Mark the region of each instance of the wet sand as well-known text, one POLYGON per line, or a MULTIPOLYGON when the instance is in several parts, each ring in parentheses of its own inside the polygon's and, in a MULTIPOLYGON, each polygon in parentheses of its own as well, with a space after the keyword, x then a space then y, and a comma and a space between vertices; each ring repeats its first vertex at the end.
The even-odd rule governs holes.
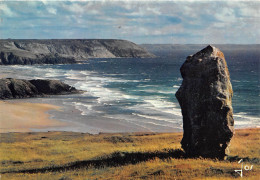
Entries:
POLYGON ((22 102, 21 102, 0 101, 0 133, 15 132, 28 132, 33 131, 30 129, 39 129, 51 127, 62 127, 67 125, 67 123, 59 121, 54 119, 50 119, 50 115, 46 112, 53 110, 59 111, 61 109, 57 106, 56 106, 49 104, 32 103, 22 102))

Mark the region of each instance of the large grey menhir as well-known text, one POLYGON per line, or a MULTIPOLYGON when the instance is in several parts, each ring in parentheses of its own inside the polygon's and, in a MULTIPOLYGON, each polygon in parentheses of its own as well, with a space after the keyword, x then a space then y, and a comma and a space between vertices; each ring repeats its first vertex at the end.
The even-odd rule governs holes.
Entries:
POLYGON ((223 159, 227 153, 227 149, 233 134, 234 128, 234 124, 232 104, 232 100, 233 92, 228 69, 223 53, 218 49, 210 45, 193 55, 188 57, 180 69, 183 80, 182 84, 176 93, 177 98, 181 107, 183 118, 183 128, 184 132, 182 142, 181 140, 182 147, 188 156, 195 157, 201 156, 202 157, 216 158, 223 159))

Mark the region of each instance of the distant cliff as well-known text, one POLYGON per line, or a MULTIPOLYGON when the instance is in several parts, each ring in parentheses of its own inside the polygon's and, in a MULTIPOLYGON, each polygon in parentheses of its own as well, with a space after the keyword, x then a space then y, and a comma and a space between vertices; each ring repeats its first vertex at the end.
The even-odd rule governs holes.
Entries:
POLYGON ((78 61, 85 60, 89 58, 115 58, 119 57, 134 58, 143 58, 154 57, 154 55, 150 53, 143 48, 129 41, 124 40, 102 39, 66 39, 36 40, 32 39, 22 40, 9 39, 7 40, 0 40, 0 64, 4 65, 17 64, 46 64, 69 63, 74 63, 78 61))

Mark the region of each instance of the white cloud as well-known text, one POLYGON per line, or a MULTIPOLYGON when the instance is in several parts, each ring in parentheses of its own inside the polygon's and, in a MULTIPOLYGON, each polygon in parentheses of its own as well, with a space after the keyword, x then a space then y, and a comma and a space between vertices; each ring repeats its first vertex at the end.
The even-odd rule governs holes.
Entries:
POLYGON ((241 15, 248 18, 260 18, 260 8, 259 4, 255 4, 255 2, 249 2, 246 4, 247 3, 242 3, 238 6, 241 6, 239 7, 241 15))
POLYGON ((99 5, 94 4, 96 3, 90 2, 89 2, 81 4, 77 1, 77 2, 70 4, 64 4, 64 3, 61 5, 63 9, 64 9, 70 12, 71 13, 75 14, 88 15, 95 15, 102 14, 102 11, 100 11, 100 8, 102 8, 101 4, 99 5))
POLYGON ((0 4, 0 12, 1 12, 0 15, 3 13, 3 16, 4 15, 10 17, 17 15, 14 13, 16 12, 14 12, 5 4, 0 4))
POLYGON ((224 28, 226 25, 226 23, 220 22, 215 22, 214 24, 213 22, 213 27, 220 28, 224 28))
POLYGON ((51 7, 47 8, 47 11, 51 14, 55 14, 56 16, 57 12, 57 9, 53 8, 54 7, 51 7))
POLYGON ((41 0, 41 2, 45 5, 49 4, 50 1, 46 0, 41 0))
POLYGON ((63 4, 63 8, 73 13, 78 14, 82 14, 87 10, 83 8, 85 7, 83 6, 82 6, 77 3, 72 3, 74 4, 66 5, 68 4, 63 4))
POLYGON ((47 38, 57 36, 61 37, 69 34, 71 38, 79 37, 98 38, 119 38, 133 40, 139 43, 148 42, 152 42, 169 43, 169 41, 176 43, 235 43, 239 42, 250 43, 259 43, 260 31, 260 2, 256 2, 239 3, 220 1, 222 2, 214 1, 210 2, 206 1, 193 2, 187 1, 147 1, 87 1, 53 1, 45 0, 41 2, 34 1, 18 3, 17 1, 11 2, 6 1, 0 4, 0 17, 12 17, 13 24, 11 25, 4 21, 3 30, 7 37, 34 38, 38 37, 25 37, 30 31, 32 35, 38 35, 47 38), (25 3, 22 9, 21 3, 25 3))
POLYGON ((234 11, 232 7, 226 7, 222 8, 219 12, 215 13, 216 20, 217 19, 223 22, 232 22, 236 21, 236 17, 234 13, 234 11))

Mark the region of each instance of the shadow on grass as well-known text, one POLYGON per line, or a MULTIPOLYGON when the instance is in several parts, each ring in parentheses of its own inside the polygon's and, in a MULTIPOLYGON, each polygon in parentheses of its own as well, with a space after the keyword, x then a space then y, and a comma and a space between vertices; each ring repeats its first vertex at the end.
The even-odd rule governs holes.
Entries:
MULTIPOLYGON (((98 158, 94 160, 89 160, 72 162, 67 164, 63 166, 59 166, 39 168, 22 170, 12 171, 1 172, 1 174, 10 173, 37 173, 54 172, 58 172, 70 170, 74 170, 82 168, 96 168, 113 167, 131 164, 135 164, 158 158, 162 160, 166 160, 172 158, 177 159, 181 159, 192 158, 187 156, 183 150, 179 149, 165 149, 164 151, 146 152, 115 152, 107 156, 98 158)), ((226 161, 233 162, 242 159, 246 162, 250 162, 252 163, 259 164, 260 160, 260 159, 256 158, 243 158, 236 156, 229 156, 226 161)), ((225 172, 219 169, 211 168, 207 171, 214 172, 217 174, 221 174, 225 172)), ((229 173, 235 176, 234 170, 227 170, 226 174, 227 173, 229 173)))
POLYGON ((51 172, 64 171, 77 169, 82 168, 87 168, 91 167, 98 168, 109 167, 113 167, 125 165, 130 164, 135 164, 157 158, 164 160, 171 158, 186 158, 184 152, 180 149, 169 149, 162 152, 161 151, 149 152, 116 152, 108 156, 99 158, 100 159, 93 160, 79 161, 73 162, 63 166, 50 167, 40 168, 31 169, 14 171, 10 171, 2 172, 2 174, 9 173, 40 173, 51 172))

